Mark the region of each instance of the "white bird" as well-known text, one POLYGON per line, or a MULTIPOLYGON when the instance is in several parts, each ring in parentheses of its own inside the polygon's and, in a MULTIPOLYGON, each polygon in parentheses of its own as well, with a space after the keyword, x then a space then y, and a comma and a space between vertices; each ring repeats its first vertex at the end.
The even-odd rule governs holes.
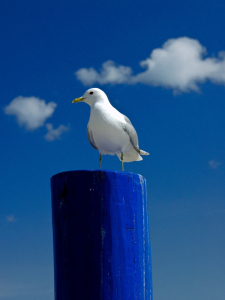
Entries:
POLYGON ((97 88, 91 88, 86 91, 82 97, 74 99, 71 103, 84 102, 91 106, 90 118, 87 127, 87 133, 88 139, 93 148, 99 151, 100 170, 101 168, 102 155, 117 155, 122 162, 122 171, 123 169, 123 162, 139 161, 143 159, 140 155, 149 155, 149 153, 139 149, 138 138, 136 131, 128 118, 113 107, 110 103, 105 93, 101 90, 97 88))

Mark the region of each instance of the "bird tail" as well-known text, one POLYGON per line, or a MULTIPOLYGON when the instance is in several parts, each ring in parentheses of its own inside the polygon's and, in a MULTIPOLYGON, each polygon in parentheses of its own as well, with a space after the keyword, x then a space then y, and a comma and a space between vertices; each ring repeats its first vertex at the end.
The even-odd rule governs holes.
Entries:
MULTIPOLYGON (((140 161, 144 159, 135 151, 131 151, 133 152, 125 153, 124 152, 123 158, 123 162, 127 162, 140 161)), ((120 160, 121 160, 121 153, 118 154, 117 152, 117 155, 120 160)))
POLYGON ((140 151, 139 154, 142 155, 149 155, 149 153, 142 150, 138 150, 140 151))
MULTIPOLYGON (((148 155, 150 154, 142 150, 135 148, 134 148, 129 151, 130 152, 125 152, 123 156, 123 161, 125 162, 140 161, 144 159, 140 156, 142 155, 148 155)), ((116 153, 119 159, 121 160, 121 153, 116 153)))

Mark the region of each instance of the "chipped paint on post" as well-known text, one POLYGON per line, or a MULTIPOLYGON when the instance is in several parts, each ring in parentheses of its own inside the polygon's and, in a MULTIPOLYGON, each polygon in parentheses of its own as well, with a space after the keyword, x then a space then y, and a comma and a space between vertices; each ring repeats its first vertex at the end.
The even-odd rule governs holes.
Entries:
POLYGON ((148 212, 146 189, 146 180, 140 175, 126 172, 106 171, 73 171, 57 174, 51 178, 52 196, 55 275, 55 300, 61 300, 152 300, 152 288, 150 242, 148 212))

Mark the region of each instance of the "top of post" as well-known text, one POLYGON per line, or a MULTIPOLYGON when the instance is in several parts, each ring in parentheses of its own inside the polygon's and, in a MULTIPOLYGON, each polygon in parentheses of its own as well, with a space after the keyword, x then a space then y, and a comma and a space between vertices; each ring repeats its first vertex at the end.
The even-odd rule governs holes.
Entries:
POLYGON ((94 176, 109 177, 113 176, 117 178, 130 177, 132 177, 136 179, 142 181, 146 179, 141 175, 136 173, 123 171, 105 170, 97 170, 92 169, 88 170, 74 170, 62 172, 56 174, 51 177, 52 180, 54 177, 63 176, 77 175, 81 174, 80 175, 89 173, 91 175, 89 176, 94 176))

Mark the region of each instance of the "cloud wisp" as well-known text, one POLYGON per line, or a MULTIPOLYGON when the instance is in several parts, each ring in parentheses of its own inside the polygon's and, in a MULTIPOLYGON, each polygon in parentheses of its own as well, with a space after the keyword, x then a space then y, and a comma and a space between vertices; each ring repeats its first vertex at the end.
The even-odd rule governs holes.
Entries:
POLYGON ((217 161, 213 159, 214 160, 210 160, 208 163, 210 168, 213 169, 218 169, 222 164, 222 163, 217 161))
POLYGON ((38 128, 43 126, 47 118, 51 117, 53 114, 57 105, 57 104, 53 102, 49 102, 48 104, 43 100, 40 99, 36 97, 24 97, 20 96, 14 99, 13 99, 11 103, 7 106, 4 109, 5 114, 10 115, 15 115, 20 126, 25 126, 27 130, 34 130, 38 128))
POLYGON ((135 75, 130 67, 121 65, 116 66, 114 62, 109 60, 103 64, 100 72, 98 72, 93 68, 80 68, 75 74, 78 80, 79 80, 85 85, 91 86, 95 83, 103 84, 133 84, 140 83, 153 86, 160 86, 172 89, 176 92, 182 92, 199 91, 199 84, 203 83, 208 80, 217 84, 225 84, 225 51, 218 52, 218 57, 206 57, 207 53, 206 48, 200 44, 198 40, 185 37, 181 37, 176 39, 170 39, 165 42, 161 48, 154 49, 151 53, 150 57, 140 62, 140 66, 146 70, 135 75))
POLYGON ((69 130, 69 127, 63 126, 65 125, 61 125, 56 129, 54 129, 52 124, 48 123, 45 125, 48 131, 48 133, 44 136, 47 141, 53 141, 57 139, 60 139, 62 133, 69 130))
POLYGON ((7 215, 6 218, 7 221, 11 223, 14 222, 16 222, 16 219, 14 215, 12 213, 11 215, 7 215))

